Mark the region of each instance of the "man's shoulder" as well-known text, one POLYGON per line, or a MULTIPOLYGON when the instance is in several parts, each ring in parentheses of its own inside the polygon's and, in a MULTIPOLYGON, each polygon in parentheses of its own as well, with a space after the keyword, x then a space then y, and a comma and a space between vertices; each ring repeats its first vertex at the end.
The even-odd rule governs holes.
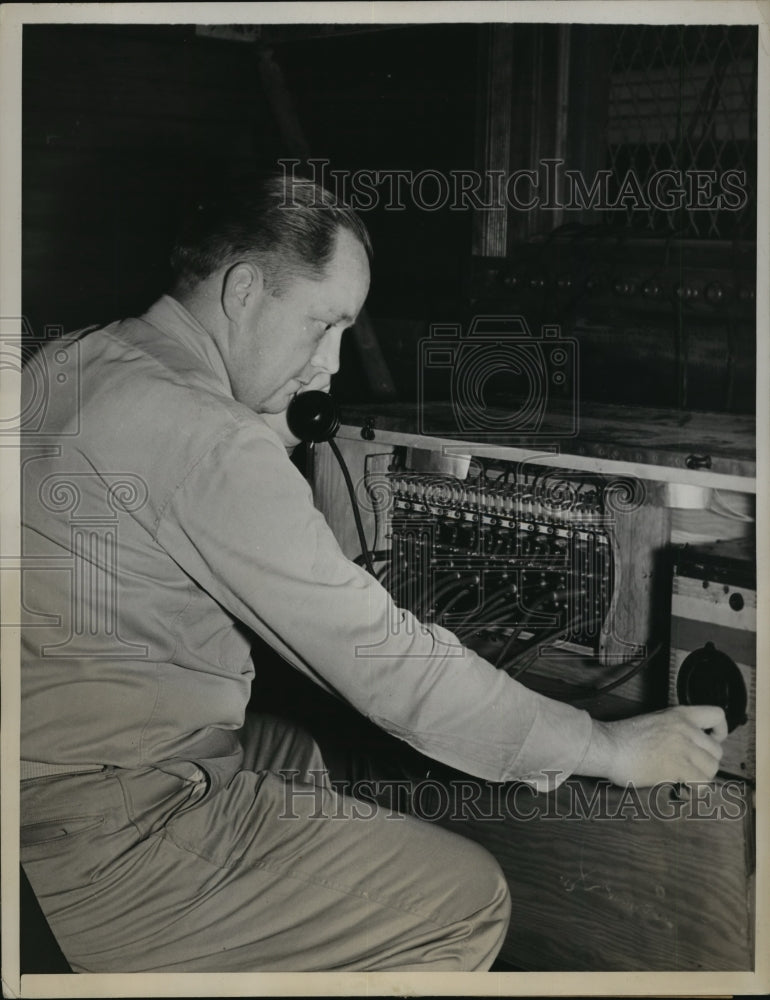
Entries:
POLYGON ((80 336, 69 334, 45 346, 31 361, 25 376, 27 398, 23 408, 31 414, 26 431, 34 437, 73 438, 84 453, 132 456, 166 450, 170 458, 175 452, 204 448, 230 431, 241 429, 271 441, 275 433, 253 412, 233 398, 227 374, 199 346, 166 334, 142 318, 132 318, 85 330, 80 336))
POLYGON ((81 342, 83 373, 92 382, 94 375, 100 383, 113 380, 126 388, 138 380, 158 382, 193 392, 207 391, 227 397, 229 393, 229 383, 224 373, 218 371, 190 344, 165 334, 143 318, 128 318, 90 332, 81 342))
POLYGON ((77 343, 78 369, 72 373, 78 383, 78 403, 83 418, 97 436, 103 434, 103 426, 118 424, 128 430, 146 425, 162 429, 173 426, 177 433, 192 432, 198 427, 242 419, 242 409, 233 398, 227 377, 182 341, 165 335, 142 318, 131 318, 94 330, 77 343))
POLYGON ((35 457, 42 442, 54 442, 56 454, 33 462, 28 476, 42 478, 61 471, 97 470, 102 478, 118 473, 138 478, 148 499, 139 519, 149 515, 155 524, 168 499, 196 467, 222 471, 222 465, 241 466, 246 455, 261 461, 285 458, 285 451, 276 433, 259 416, 235 400, 215 374, 208 371, 200 359, 172 343, 162 344, 156 332, 137 319, 94 330, 79 342, 80 351, 69 351, 65 372, 54 372, 56 348, 48 347, 38 366, 45 380, 40 382, 46 395, 40 408, 44 418, 34 433, 27 434, 25 443, 35 457), (66 381, 57 382, 56 374, 65 374, 66 381))

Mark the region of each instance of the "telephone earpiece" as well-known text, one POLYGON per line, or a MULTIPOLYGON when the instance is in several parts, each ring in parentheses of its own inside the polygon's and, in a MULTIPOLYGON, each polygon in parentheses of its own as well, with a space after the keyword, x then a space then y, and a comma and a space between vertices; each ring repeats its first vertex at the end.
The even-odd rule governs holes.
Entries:
POLYGON ((318 442, 329 441, 337 432, 340 426, 340 419, 336 405, 328 393, 317 390, 311 390, 293 396, 286 413, 287 424, 292 434, 301 441, 310 442, 318 442))

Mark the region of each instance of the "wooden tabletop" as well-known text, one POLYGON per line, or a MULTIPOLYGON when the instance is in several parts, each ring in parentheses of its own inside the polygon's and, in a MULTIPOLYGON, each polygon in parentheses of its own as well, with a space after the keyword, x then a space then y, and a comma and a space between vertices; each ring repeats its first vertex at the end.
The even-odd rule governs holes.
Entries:
MULTIPOLYGON (((501 431, 492 433, 459 431, 451 403, 390 402, 367 404, 350 404, 342 407, 342 423, 359 430, 367 419, 373 420, 374 431, 403 434, 411 446, 433 448, 436 442, 454 447, 464 442, 474 443, 474 452, 488 453, 497 450, 503 458, 508 451, 552 452, 561 459, 553 464, 564 464, 568 456, 595 460, 591 466, 599 471, 635 471, 625 465, 649 469, 677 470, 676 475, 662 473, 658 478, 711 485, 730 486, 724 477, 751 479, 755 476, 755 420, 753 416, 672 410, 603 404, 583 404, 575 420, 558 413, 545 416, 537 435, 501 431), (560 434, 566 428, 569 435, 560 434)), ((492 420, 506 415, 504 410, 489 410, 492 420)), ((735 488, 752 489, 752 485, 735 483, 735 488)))

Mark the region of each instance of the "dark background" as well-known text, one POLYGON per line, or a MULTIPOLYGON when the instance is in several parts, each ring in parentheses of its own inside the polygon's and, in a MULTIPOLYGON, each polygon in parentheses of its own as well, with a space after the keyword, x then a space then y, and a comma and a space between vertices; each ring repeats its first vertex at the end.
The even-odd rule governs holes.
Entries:
MULTIPOLYGON (((168 248, 181 215, 198 192, 249 169, 295 155, 328 158, 333 169, 462 170, 500 165, 498 145, 507 122, 506 170, 535 167, 540 158, 556 154, 560 130, 568 166, 588 172, 608 167, 617 181, 626 170, 745 168, 751 197, 744 212, 732 213, 512 213, 499 244, 482 239, 471 211, 366 212, 375 245, 375 267, 368 308, 400 400, 415 399, 420 341, 435 323, 467 323, 476 313, 523 314, 536 334, 541 323, 559 323, 580 349, 580 400, 735 413, 753 412, 755 357, 756 28, 561 25, 253 26, 239 40, 200 36, 191 25, 25 25, 23 52, 23 307, 33 340, 143 311, 168 286, 168 248), (264 69, 280 71, 302 135, 277 115, 264 69)), ((354 341, 348 338, 335 393, 344 400, 372 397, 354 341)), ((23 967, 40 969, 45 927, 25 928, 23 967)), ((264 671, 255 697, 298 705, 264 671)), ((307 717, 320 714, 315 693, 307 717)), ((446 380, 432 389, 439 398, 446 380)))
MULTIPOLYGON (((75 324, 106 320, 144 307, 166 286, 168 246, 181 211, 196 192, 215 179, 296 154, 282 136, 263 89, 255 44, 197 37, 194 27, 87 26, 25 26, 24 49, 24 303, 34 328, 46 323, 75 324)), ((273 49, 313 157, 328 158, 332 169, 432 168, 443 171, 472 167, 477 27, 432 25, 320 37, 302 29, 273 49)), ((427 315, 456 301, 458 284, 470 253, 470 217, 459 213, 386 213, 381 209, 365 215, 375 242, 377 263, 369 306, 374 313, 427 315)))
MULTIPOLYGON (((745 168, 751 201, 741 213, 511 212, 503 243, 496 249, 479 237, 472 211, 376 210, 364 213, 375 242, 375 267, 368 308, 399 398, 415 399, 420 343, 434 323, 467 323, 476 313, 523 314, 536 336, 542 323, 557 323, 579 343, 581 400, 742 413, 753 411, 755 352, 756 29, 752 27, 539 25, 249 26, 237 41, 199 35, 194 26, 90 25, 25 25, 23 56, 23 308, 35 338, 141 312, 166 288, 168 247, 182 212, 199 191, 252 168, 294 155, 327 158, 332 169, 457 170, 490 167, 500 121, 509 123, 507 170, 536 167, 541 158, 562 151, 569 166, 591 172, 607 166, 616 184, 627 170, 745 168), (265 65, 281 75, 301 133, 275 110, 275 80, 265 79, 265 65)), ((353 338, 347 338, 335 392, 343 401, 372 397, 353 338)), ((427 379, 428 397, 446 395, 446 379, 427 379)))

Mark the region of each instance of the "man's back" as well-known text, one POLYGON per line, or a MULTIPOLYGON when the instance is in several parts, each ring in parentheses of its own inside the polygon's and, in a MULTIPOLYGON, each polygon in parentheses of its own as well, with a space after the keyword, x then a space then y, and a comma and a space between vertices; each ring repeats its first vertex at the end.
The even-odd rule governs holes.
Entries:
MULTIPOLYGON (((252 673, 249 642, 231 616, 191 579, 157 538, 164 512, 190 468, 210 453, 218 441, 245 423, 258 434, 265 425, 229 397, 227 378, 209 341, 185 328, 184 313, 172 299, 163 299, 148 315, 149 322, 131 319, 87 335, 70 351, 69 370, 62 373, 80 391, 57 394, 53 382, 43 425, 27 438, 23 464, 23 552, 36 563, 24 573, 24 603, 28 614, 24 637, 22 758, 66 764, 98 763, 132 767, 186 752, 198 739, 219 752, 230 743, 225 731, 241 725, 252 673), (212 724, 223 728, 210 744, 212 724)), ((47 367, 44 359, 36 359, 35 371, 47 367)), ((50 343, 48 355, 62 348, 50 343)))

